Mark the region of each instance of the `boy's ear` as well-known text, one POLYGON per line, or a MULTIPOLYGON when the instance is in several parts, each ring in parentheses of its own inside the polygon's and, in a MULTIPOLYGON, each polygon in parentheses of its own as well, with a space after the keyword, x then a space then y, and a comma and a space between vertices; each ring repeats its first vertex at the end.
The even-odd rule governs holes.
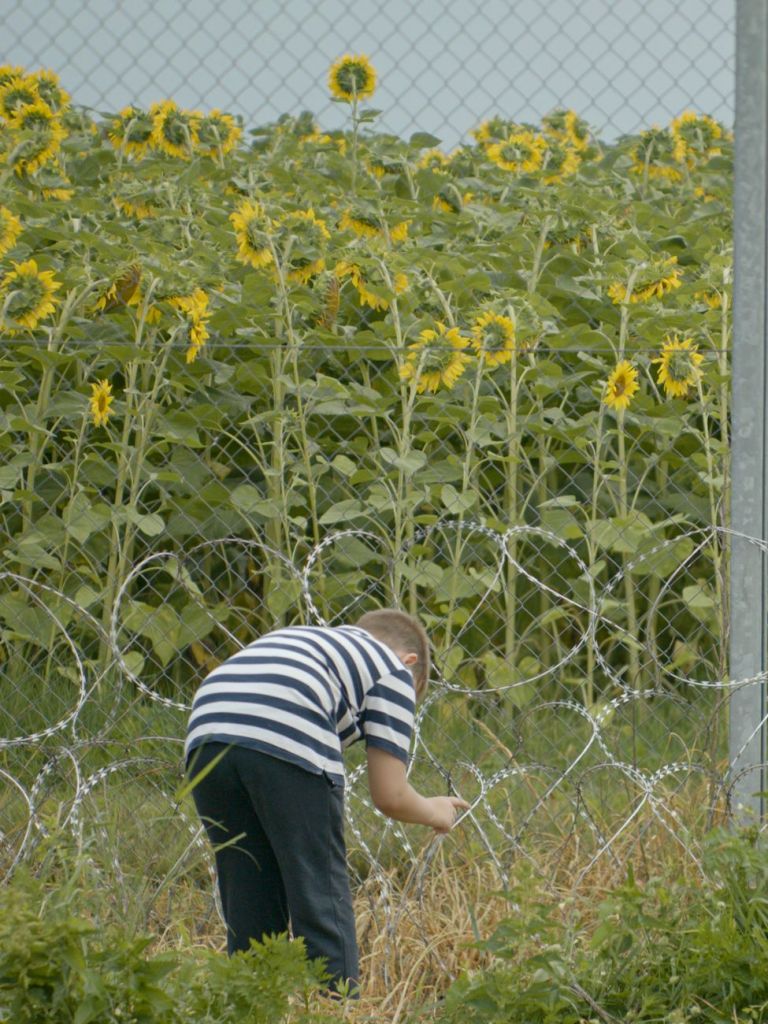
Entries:
POLYGON ((400 659, 406 667, 410 667, 415 664, 418 660, 418 655, 414 652, 410 652, 400 656, 400 659))

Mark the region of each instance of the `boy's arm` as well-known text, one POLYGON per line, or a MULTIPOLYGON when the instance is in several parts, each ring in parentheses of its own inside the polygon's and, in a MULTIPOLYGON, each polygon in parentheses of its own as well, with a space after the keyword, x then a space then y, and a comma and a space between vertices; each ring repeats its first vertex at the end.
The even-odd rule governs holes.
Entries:
POLYGON ((408 783, 405 764, 395 756, 370 744, 367 749, 368 780, 371 797, 377 809, 387 816, 399 821, 427 825, 440 833, 447 833, 452 827, 460 810, 468 808, 469 804, 461 798, 449 796, 423 797, 408 783))

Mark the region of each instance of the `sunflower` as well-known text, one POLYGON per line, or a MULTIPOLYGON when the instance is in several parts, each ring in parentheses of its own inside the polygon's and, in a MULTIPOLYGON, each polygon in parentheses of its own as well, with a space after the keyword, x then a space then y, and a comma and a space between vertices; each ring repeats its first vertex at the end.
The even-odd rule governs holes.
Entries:
POLYGON ((375 238, 385 238, 388 234, 391 242, 399 242, 407 239, 410 221, 403 221, 389 227, 383 217, 377 214, 345 211, 338 224, 341 230, 350 230, 360 237, 375 238))
POLYGON ((510 134, 505 140, 488 145, 486 151, 489 160, 503 169, 515 173, 526 173, 538 170, 543 164, 546 147, 546 141, 542 135, 527 130, 510 134))
MULTIPOLYGON (((642 271, 638 276, 630 298, 630 302, 637 303, 656 297, 661 298, 667 293, 681 287, 682 270, 677 267, 677 259, 674 255, 664 260, 642 271)), ((619 282, 614 282, 608 288, 608 294, 616 305, 620 305, 626 301, 627 293, 627 287, 619 282)))
POLYGON ((133 263, 126 268, 113 282, 105 292, 98 298, 93 307, 95 311, 107 312, 118 307, 134 304, 139 290, 142 273, 141 264, 133 263))
POLYGON ((199 150, 203 155, 213 157, 219 154, 227 154, 235 147, 242 134, 242 129, 235 121, 231 115, 222 113, 219 109, 214 109, 207 115, 200 118, 197 128, 199 150))
POLYGON ((417 167, 433 171, 434 173, 443 174, 447 173, 447 169, 450 165, 450 158, 439 149, 430 149, 423 153, 419 159, 417 167))
POLYGON ((4 65, 0 65, 0 88, 13 78, 23 78, 26 74, 26 69, 22 66, 4 65))
POLYGON ((620 411, 627 410, 635 393, 639 390, 638 371, 629 361, 622 360, 617 365, 607 380, 603 397, 603 402, 610 408, 620 411))
POLYGON ((188 364, 194 362, 207 341, 209 334, 206 324, 210 316, 208 309, 209 298, 204 290, 197 288, 190 295, 172 297, 169 301, 170 305, 184 314, 188 325, 189 339, 190 344, 186 354, 186 360, 188 364))
POLYGON ((10 120, 22 107, 32 105, 40 101, 41 97, 38 88, 37 82, 30 76, 18 76, 9 78, 0 88, 0 117, 10 120))
POLYGON ((376 86, 376 72, 365 55, 351 55, 347 54, 338 59, 330 68, 328 82, 331 93, 337 99, 348 102, 352 102, 368 98, 373 94, 376 86))
POLYGON ((273 256, 270 244, 270 233, 271 223, 260 203, 249 199, 242 202, 229 218, 234 227, 238 245, 237 260, 258 269, 273 263, 273 256))
POLYGON ((95 383, 91 384, 92 393, 89 401, 90 410, 93 420, 94 425, 98 427, 107 425, 109 417, 111 414, 111 407, 113 400, 111 383, 107 379, 103 379, 95 383))
POLYGON ((20 221, 8 208, 0 205, 0 256, 2 256, 13 248, 22 230, 22 226, 20 221))
POLYGON ((714 289, 705 289, 694 292, 694 298, 700 302, 704 303, 712 309, 722 308, 722 294, 714 289))
POLYGON ((486 364, 491 368, 505 363, 511 360, 515 345, 515 325, 511 318, 489 312, 487 312, 474 321, 472 329, 472 346, 479 355, 483 354, 486 364))
POLYGON ((198 128, 200 117, 198 113, 181 110, 171 99, 151 106, 149 113, 152 123, 150 142, 153 147, 170 156, 188 160, 198 143, 198 128))
POLYGON ((589 129, 587 123, 572 110, 558 109, 545 116, 541 121, 546 135, 560 143, 580 151, 586 149, 589 143, 589 129))
POLYGON ((6 323, 5 332, 12 335, 18 334, 25 330, 34 330, 38 323, 53 312, 57 301, 53 294, 61 287, 61 283, 55 280, 53 271, 40 271, 35 260, 31 259, 21 263, 13 263, 13 270, 7 273, 0 284, 0 304, 3 310, 6 323))
POLYGON ((17 174, 31 174, 48 162, 54 159, 67 133, 56 116, 42 99, 37 102, 20 107, 8 121, 9 128, 22 133, 22 139, 13 152, 12 164, 17 174))
POLYGON ((657 382, 664 387, 667 397, 687 397, 689 389, 697 383, 701 376, 700 365, 703 361, 703 355, 699 353, 691 338, 680 340, 678 336, 666 337, 660 358, 651 361, 658 365, 657 382))
POLYGON ((674 140, 674 156, 678 163, 685 163, 691 168, 698 158, 706 160, 710 157, 721 153, 720 143, 723 139, 724 133, 720 124, 708 115, 698 115, 692 111, 686 111, 673 120, 670 126, 670 132, 674 140))
POLYGON ((149 150, 153 128, 153 120, 147 113, 133 106, 129 106, 122 109, 117 116, 111 122, 107 130, 107 136, 113 146, 138 159, 143 158, 149 150))
POLYGON ((29 76, 36 83, 40 98, 44 100, 55 113, 68 108, 70 101, 70 95, 61 87, 59 76, 50 69, 43 69, 29 76))
POLYGON ((472 130, 471 134, 480 145, 485 146, 491 143, 502 141, 511 135, 525 130, 520 124, 497 116, 495 116, 482 122, 477 128, 472 130))
POLYGON ((436 330, 428 329, 420 332, 419 340, 409 346, 409 353, 398 374, 402 380, 416 380, 416 392, 421 393, 425 391, 436 392, 442 383, 448 390, 452 389, 471 361, 471 357, 463 351, 468 346, 468 340, 462 336, 457 328, 447 328, 442 322, 435 322, 436 330))
POLYGON ((548 147, 545 156, 542 181, 546 184, 557 184, 577 171, 581 163, 581 159, 577 150, 573 147, 556 143, 548 147))
POLYGON ((649 178, 661 181, 678 182, 683 179, 683 174, 675 164, 675 145, 671 133, 657 127, 642 132, 638 143, 632 150, 630 155, 631 159, 630 173, 641 176, 647 174, 649 178))
POLYGON ((144 192, 143 196, 132 195, 130 199, 117 196, 113 197, 113 202, 118 211, 139 221, 156 217, 159 212, 158 208, 144 200, 149 197, 144 192))
POLYGON ((387 310, 391 299, 379 293, 383 291, 399 295, 408 288, 408 280, 406 275, 402 273, 394 274, 391 290, 380 272, 373 275, 369 269, 363 270, 359 264, 347 261, 340 261, 335 268, 335 275, 340 279, 348 277, 357 291, 361 305, 366 305, 375 310, 387 310))
POLYGON ((276 223, 276 231, 275 240, 282 257, 281 262, 288 281, 305 284, 314 276, 325 269, 324 249, 330 234, 324 221, 315 216, 314 209, 292 211, 280 217, 276 223))

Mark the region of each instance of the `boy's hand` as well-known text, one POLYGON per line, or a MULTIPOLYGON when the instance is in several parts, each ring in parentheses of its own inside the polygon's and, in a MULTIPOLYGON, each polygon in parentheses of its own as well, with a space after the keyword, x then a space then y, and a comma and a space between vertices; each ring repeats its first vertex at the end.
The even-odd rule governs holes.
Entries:
POLYGON ((459 797, 449 796, 428 797, 431 813, 431 820, 427 822, 437 833, 444 834, 450 831, 460 815, 461 811, 469 808, 469 803, 459 797))

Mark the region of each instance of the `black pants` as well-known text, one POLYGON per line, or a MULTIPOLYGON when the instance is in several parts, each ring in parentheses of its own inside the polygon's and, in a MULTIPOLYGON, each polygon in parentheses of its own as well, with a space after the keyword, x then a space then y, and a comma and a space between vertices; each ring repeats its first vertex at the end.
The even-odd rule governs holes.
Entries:
POLYGON ((194 802, 214 848, 221 897, 228 936, 228 953, 248 949, 251 939, 288 931, 290 917, 293 935, 304 937, 309 958, 324 957, 333 979, 358 983, 358 956, 344 840, 343 789, 323 775, 315 775, 291 763, 245 747, 209 742, 191 752, 188 769, 192 778, 219 753, 224 756, 193 789, 194 802))

